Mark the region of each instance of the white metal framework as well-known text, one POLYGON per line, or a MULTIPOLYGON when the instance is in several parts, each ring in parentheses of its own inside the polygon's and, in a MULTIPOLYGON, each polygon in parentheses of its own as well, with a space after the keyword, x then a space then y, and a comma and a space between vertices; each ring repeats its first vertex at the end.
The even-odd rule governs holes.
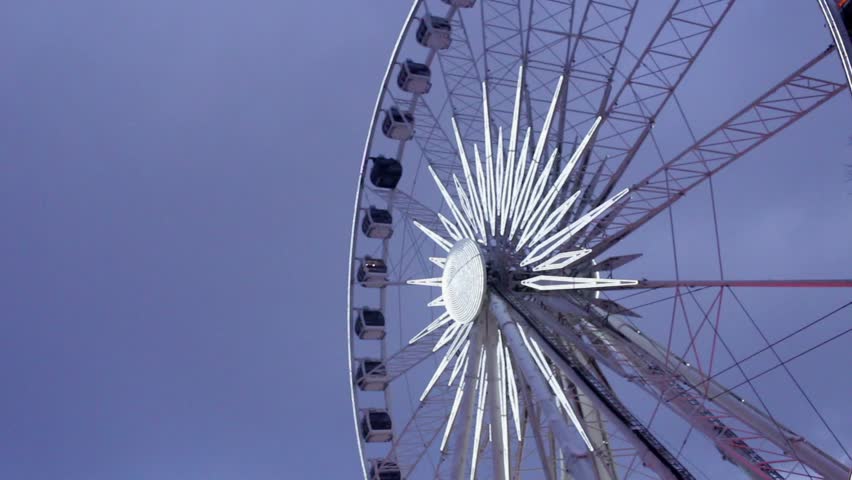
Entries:
POLYGON ((723 478, 732 474, 757 479, 850 479, 850 461, 842 432, 839 437, 787 365, 798 356, 784 358, 775 347, 848 307, 852 302, 775 340, 765 335, 737 294, 740 289, 851 292, 852 279, 782 279, 730 280, 723 276, 713 177, 780 134, 795 135, 796 123, 814 112, 852 86, 846 1, 816 0, 815 18, 829 23, 824 46, 779 81, 763 81, 763 93, 667 159, 654 128, 668 121, 692 128, 693 114, 677 98, 691 70, 728 18, 738 13, 733 0, 667 0, 663 10, 645 12, 634 0, 414 0, 397 41, 376 102, 361 165, 352 230, 348 299, 349 352, 353 410, 364 479, 527 479, 723 478), (709 188, 718 276, 695 280, 681 279, 676 246, 674 280, 649 279, 641 269, 614 276, 642 264, 649 251, 612 253, 661 213, 669 213, 672 233, 656 242, 676 245, 672 207, 685 197, 709 188), (818 445, 769 407, 757 379, 773 372, 786 372, 788 382, 806 401, 824 432, 818 445), (735 302, 764 342, 749 355, 736 354, 725 320, 735 302), (670 305, 670 323, 644 323, 661 313, 653 305, 670 305), (742 365, 757 358, 764 369, 755 374, 742 365))

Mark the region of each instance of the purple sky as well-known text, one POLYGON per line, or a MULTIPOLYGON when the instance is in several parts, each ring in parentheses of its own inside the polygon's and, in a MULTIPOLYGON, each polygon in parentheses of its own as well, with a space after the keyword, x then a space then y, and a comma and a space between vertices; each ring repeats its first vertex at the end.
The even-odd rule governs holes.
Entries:
MULTIPOLYGON (((362 143, 377 87, 408 3, 399 1, 323 2, 132 1, 92 0, 73 2, 30 0, 5 4, 0 19, 0 214, 3 224, 0 253, 0 478, 24 480, 355 478, 358 473, 347 381, 344 321, 346 264, 352 197, 362 143)), ((846 202, 846 208, 826 207, 813 222, 794 225, 790 234, 813 244, 813 230, 833 221, 832 230, 851 232, 843 162, 836 152, 850 152, 845 131, 836 135, 837 146, 807 146, 804 132, 765 152, 788 157, 764 192, 762 182, 730 180, 726 187, 778 215, 767 229, 778 228, 787 209, 820 209, 821 201, 846 202), (819 176, 801 174, 806 164, 818 165, 819 176)), ((756 268, 777 266, 789 253, 790 244, 768 245, 745 237, 732 256, 755 261, 756 268), (776 248, 776 256, 754 258, 776 248)), ((824 249, 842 252, 841 258, 822 255, 808 276, 842 275, 850 263, 848 240, 833 238, 824 249)), ((820 119, 804 126, 816 136, 819 128, 848 119, 849 98, 830 104, 820 119)), ((742 4, 739 29, 763 14, 742 4)), ((777 19, 775 33, 796 23, 794 16, 777 19)), ((724 65, 724 50, 717 50, 707 64, 724 65)), ((752 164, 742 173, 760 176, 766 167, 752 164)), ((730 231, 755 224, 733 220, 730 231)), ((735 217, 735 199, 721 205, 735 217)), ((821 35, 817 22, 810 22, 809 33, 821 35)), ((779 39, 785 52, 793 50, 788 39, 779 39)), ((796 267, 771 273, 802 272, 796 267)), ((852 392, 848 379, 840 392, 852 392)), ((829 407, 844 405, 840 396, 829 407)))

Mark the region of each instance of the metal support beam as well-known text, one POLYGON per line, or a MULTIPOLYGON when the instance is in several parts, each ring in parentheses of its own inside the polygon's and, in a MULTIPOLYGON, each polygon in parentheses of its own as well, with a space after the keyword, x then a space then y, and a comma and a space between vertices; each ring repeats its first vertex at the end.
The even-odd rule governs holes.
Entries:
MULTIPOLYGON (((668 365, 666 365, 666 349, 647 337, 640 334, 619 316, 609 315, 605 320, 612 330, 628 341, 631 348, 637 349, 670 371, 674 365, 678 365, 670 375, 674 378, 680 378, 695 392, 703 392, 705 398, 712 398, 714 403, 749 426, 776 445, 784 452, 793 452, 791 456, 797 459, 827 479, 845 479, 849 472, 841 463, 809 442, 801 436, 770 418, 714 380, 710 379, 696 368, 685 361, 670 353, 668 365)), ((603 312, 597 311, 599 315, 603 312)))
POLYGON ((518 68, 525 58, 523 30, 520 11, 520 0, 486 0, 480 2, 482 14, 485 75, 488 90, 489 106, 493 128, 502 127, 507 128, 512 124, 518 68))
POLYGON ((852 279, 834 279, 800 280, 789 280, 682 280, 672 281, 650 280, 640 280, 638 284, 621 287, 615 287, 612 289, 646 289, 669 288, 712 287, 747 287, 770 288, 852 288, 852 279))
POLYGON ((587 258, 594 258, 663 211, 696 187, 702 184, 725 167, 744 156, 797 121, 803 118, 847 87, 843 84, 818 78, 815 67, 833 51, 831 46, 783 80, 753 102, 642 180, 630 188, 630 198, 625 201, 621 210, 596 237, 589 239, 587 246, 593 250, 587 258))
POLYGON ((572 383, 579 388, 590 398, 596 409, 610 421, 640 454, 641 460, 663 479, 691 479, 695 478, 644 426, 618 399, 607 386, 595 378, 591 373, 575 360, 570 352, 560 349, 554 340, 543 336, 539 328, 532 324, 533 318, 517 300, 511 299, 503 292, 493 291, 492 296, 492 304, 502 305, 505 310, 511 305, 512 310, 518 313, 519 321, 526 326, 525 330, 529 336, 537 341, 547 356, 572 383))
MULTIPOLYGON (((633 366, 641 378, 625 378, 658 397, 678 415, 713 442, 728 459, 756 478, 785 479, 783 472, 793 470, 784 465, 802 463, 826 478, 842 478, 843 465, 788 428, 778 423, 717 383, 709 379, 695 367, 641 334, 618 315, 610 315, 589 304, 587 314, 591 322, 577 324, 599 326, 587 331, 588 336, 615 346, 633 366), (769 450, 768 444, 758 448, 749 445, 763 439, 776 446, 778 450, 769 450), (770 454, 771 460, 765 459, 770 454)), ((554 296, 541 298, 543 303, 558 311, 571 301, 554 296)))
POLYGON ((446 372, 427 396, 417 407, 406 424, 395 437, 385 460, 397 463, 404 478, 408 478, 415 469, 443 429, 447 420, 454 395, 454 389, 447 385, 450 372, 446 372))
POLYGON ((529 387, 535 403, 540 409, 541 421, 547 424, 551 431, 557 438, 566 457, 566 466, 577 480, 595 480, 596 476, 593 468, 591 453, 585 447, 576 433, 572 431, 557 409, 553 399, 554 395, 543 378, 527 346, 522 333, 506 302, 501 297, 492 294, 490 301, 490 310, 493 314, 509 348, 512 352, 516 361, 516 365, 529 387))
POLYGON ((504 389, 504 369, 500 361, 502 357, 502 344, 498 339, 498 330, 494 321, 489 317, 486 330, 488 351, 492 353, 487 359, 489 416, 490 420, 493 469, 493 480, 509 480, 510 471, 509 460, 508 425, 508 414, 506 402, 506 393, 504 389))
POLYGON ((463 19, 461 10, 457 9, 449 19, 451 24, 451 43, 449 48, 445 50, 439 50, 437 54, 452 114, 458 124, 460 133, 465 149, 473 148, 471 144, 481 142, 484 137, 482 119, 482 95, 480 86, 482 82, 480 71, 470 43, 470 39, 463 19))
POLYGON ((472 445, 477 396, 477 386, 480 380, 479 374, 481 370, 481 354, 483 342, 484 328, 475 328, 471 333, 471 344, 469 352, 471 356, 467 366, 467 370, 464 374, 465 382, 463 397, 461 401, 461 408, 457 417, 458 427, 453 426, 453 447, 449 465, 452 469, 449 478, 460 480, 466 478, 471 456, 470 452, 471 448, 478 448, 478 445, 472 445))
POLYGON ((675 0, 650 41, 640 55, 634 67, 614 97, 607 110, 596 140, 591 149, 591 155, 587 171, 600 171, 598 180, 591 183, 587 177, 582 184, 583 190, 597 196, 590 203, 595 206, 610 196, 617 183, 654 126, 656 120, 734 4, 734 0, 675 0), (605 186, 595 193, 598 184, 605 186))

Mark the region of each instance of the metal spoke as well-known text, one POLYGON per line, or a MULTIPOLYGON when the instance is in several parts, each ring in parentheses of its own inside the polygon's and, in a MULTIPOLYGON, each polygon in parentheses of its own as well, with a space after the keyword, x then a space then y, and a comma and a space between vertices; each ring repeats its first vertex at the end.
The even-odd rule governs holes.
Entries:
POLYGON ((485 77, 487 85, 492 125, 507 126, 512 124, 513 107, 515 103, 516 74, 524 58, 524 39, 521 18, 521 2, 517 0, 490 0, 481 2, 483 34, 485 77))
MULTIPOLYGON (((525 91, 525 112, 527 119, 527 125, 533 128, 536 135, 547 112, 551 99, 554 80, 565 73, 574 40, 573 26, 576 0, 532 0, 529 7, 526 38, 525 77, 524 81, 525 91)), ((555 130, 549 136, 550 141, 556 138, 555 130)), ((561 148, 561 145, 554 145, 554 148, 561 148)), ((560 109, 564 108, 563 101, 560 109)))
POLYGON ((452 29, 452 42, 449 48, 438 53, 442 74, 447 92, 447 98, 450 104, 453 116, 458 124, 465 148, 469 148, 475 142, 481 141, 483 137, 482 124, 482 99, 480 86, 482 79, 461 12, 457 10, 450 20, 452 29))
MULTIPOLYGON (((705 375, 701 370, 640 333, 617 315, 608 315, 590 306, 585 312, 593 317, 598 328, 588 334, 601 339, 619 351, 644 380, 643 387, 659 396, 665 404, 701 433, 709 438, 734 462, 746 471, 769 478, 784 478, 782 472, 775 467, 773 462, 802 463, 826 478, 842 478, 844 466, 788 428, 781 425, 705 375), (754 448, 757 438, 773 443, 777 449, 754 448), (706 401, 713 398, 712 405, 706 401)), ((544 297, 541 301, 557 309, 565 308, 560 300, 552 297, 544 297)), ((577 327, 583 329, 589 323, 578 323, 577 327)))
POLYGON ((658 117, 706 46, 734 4, 734 0, 676 0, 671 7, 650 41, 640 55, 634 67, 610 103, 604 116, 605 120, 592 150, 587 171, 601 171, 599 177, 594 183, 585 178, 583 184, 590 199, 598 185, 604 185, 591 202, 594 206, 609 196, 655 124, 658 117))
POLYGON ((631 194, 616 218, 608 220, 608 224, 596 237, 589 240, 588 245, 592 250, 591 258, 601 253, 653 218, 687 193, 726 167, 810 113, 846 88, 843 84, 818 77, 815 67, 830 54, 833 48, 829 48, 776 85, 756 100, 632 187, 631 194))
POLYGON ((692 475, 617 398, 609 388, 595 377, 575 359, 572 353, 560 347, 558 336, 545 336, 546 330, 534 324, 535 317, 527 313, 519 300, 513 300, 504 292, 498 292, 500 298, 510 304, 512 309, 520 313, 525 323, 529 326, 528 335, 539 338, 542 346, 548 352, 548 357, 556 363, 564 374, 568 375, 573 384, 579 387, 592 399, 597 409, 606 415, 609 419, 631 443, 633 447, 642 452, 642 460, 662 478, 693 479, 692 475))
POLYGON ((677 288, 706 287, 747 287, 770 288, 852 288, 852 279, 819 279, 812 280, 808 279, 774 280, 679 280, 675 281, 647 280, 642 279, 636 285, 627 285, 612 287, 613 290, 638 289, 677 288))
POLYGON ((419 403, 411 417, 394 440, 394 442, 385 460, 397 463, 404 477, 408 477, 416 468, 445 426, 455 392, 447 383, 449 372, 446 372, 439 381, 439 385, 432 389, 427 397, 419 403))
POLYGON ((579 29, 564 67, 568 84, 560 112, 554 140, 556 148, 564 152, 571 151, 570 147, 563 147, 566 133, 572 136, 581 136, 598 116, 603 115, 610 98, 613 83, 638 4, 637 0, 602 1, 598 0, 589 0, 583 12, 579 29))
POLYGON ((574 433, 562 419, 553 402, 553 394, 536 366, 536 361, 530 353, 530 342, 510 312, 508 305, 500 297, 492 296, 490 309, 504 334, 509 347, 516 356, 519 369, 529 387, 533 402, 538 406, 542 422, 547 424, 551 432, 557 437, 565 455, 569 457, 567 467, 577 479, 592 479, 594 475, 590 453, 582 444, 574 433))

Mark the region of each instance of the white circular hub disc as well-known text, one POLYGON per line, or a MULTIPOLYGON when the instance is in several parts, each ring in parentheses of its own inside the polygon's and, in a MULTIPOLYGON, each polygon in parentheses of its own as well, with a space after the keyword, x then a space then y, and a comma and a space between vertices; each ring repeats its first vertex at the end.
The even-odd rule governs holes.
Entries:
POLYGON ((486 273, 484 257, 476 241, 464 237, 453 245, 448 255, 442 278, 442 293, 447 311, 454 320, 461 323, 467 323, 473 321, 479 313, 484 303, 486 287, 486 273))

